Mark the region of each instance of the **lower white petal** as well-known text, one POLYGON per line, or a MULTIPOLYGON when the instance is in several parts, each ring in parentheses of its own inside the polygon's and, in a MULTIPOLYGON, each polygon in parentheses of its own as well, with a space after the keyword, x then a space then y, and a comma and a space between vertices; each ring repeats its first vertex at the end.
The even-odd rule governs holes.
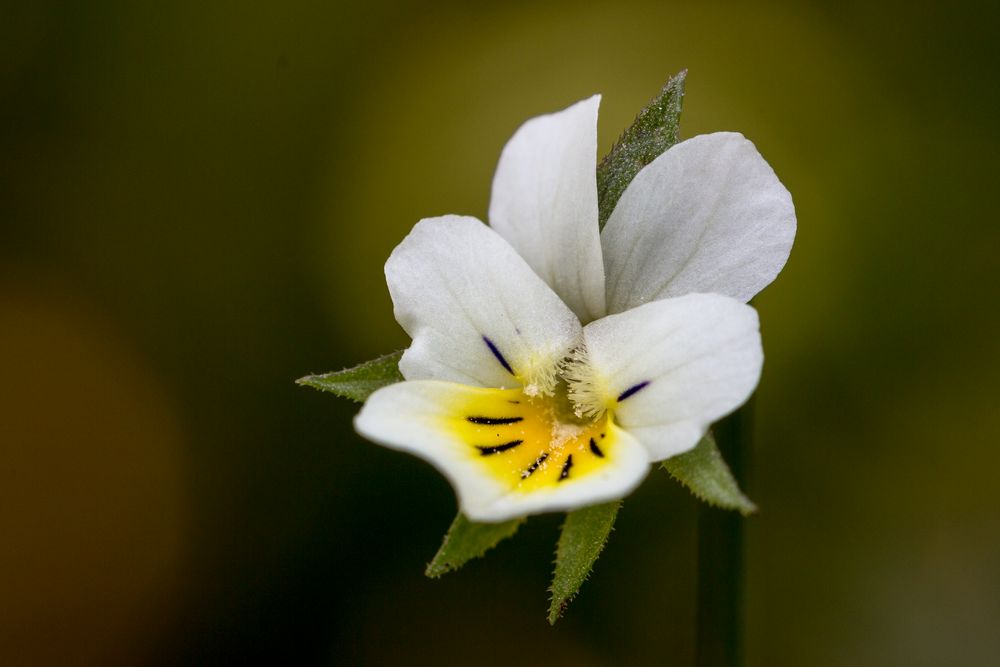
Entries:
POLYGON ((569 510, 624 497, 644 478, 650 466, 646 450, 628 433, 605 419, 588 426, 571 427, 553 420, 547 402, 528 397, 519 389, 488 389, 435 381, 408 381, 380 389, 371 396, 354 422, 359 433, 375 442, 421 456, 440 470, 451 482, 457 494, 461 511, 474 521, 494 522, 535 513, 569 510))
POLYGON ((739 407, 749 398, 759 381, 763 360, 756 310, 734 299, 716 294, 693 294, 654 302, 594 322, 584 328, 586 355, 592 375, 590 393, 596 394, 619 425, 630 432, 648 451, 652 461, 665 459, 694 447, 712 423, 739 407))

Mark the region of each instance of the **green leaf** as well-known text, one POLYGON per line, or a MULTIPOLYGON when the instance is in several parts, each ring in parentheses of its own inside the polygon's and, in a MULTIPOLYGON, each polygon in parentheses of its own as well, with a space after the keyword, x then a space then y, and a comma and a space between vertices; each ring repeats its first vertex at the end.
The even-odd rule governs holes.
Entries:
POLYGON ((397 351, 348 369, 324 374, 309 375, 296 380, 297 384, 310 387, 359 402, 365 401, 376 389, 405 380, 397 367, 403 351, 397 351))
POLYGON ((637 173, 678 141, 680 119, 686 74, 686 69, 670 79, 660 92, 641 112, 597 168, 597 182, 599 202, 599 225, 602 229, 613 211, 620 197, 637 173))
POLYGON ((757 511, 757 507, 740 489, 737 482, 721 454, 711 432, 708 432, 694 449, 666 460, 662 465, 671 475, 685 486, 697 497, 711 505, 726 509, 736 510, 745 516, 757 511))
POLYGON ((562 614, 583 583, 589 576, 594 564, 601 553, 612 529, 618 512, 622 504, 620 500, 574 511, 568 514, 563 525, 557 548, 555 570, 550 591, 552 595, 548 617, 550 624, 554 624, 562 614))
POLYGON ((425 575, 431 578, 438 578, 447 573, 456 570, 470 560, 481 557, 490 549, 494 547, 501 541, 513 535, 526 520, 524 517, 498 523, 479 523, 471 521, 459 512, 444 538, 443 543, 425 571, 425 575))

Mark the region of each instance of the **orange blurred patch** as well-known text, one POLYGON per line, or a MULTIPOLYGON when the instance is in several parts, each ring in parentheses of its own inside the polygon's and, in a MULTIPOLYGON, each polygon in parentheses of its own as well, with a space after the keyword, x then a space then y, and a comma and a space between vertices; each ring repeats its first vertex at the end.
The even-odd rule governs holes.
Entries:
POLYGON ((0 532, 0 665, 132 664, 142 659, 157 636, 173 620, 182 576, 188 526, 181 454, 183 439, 163 390, 148 363, 112 324, 64 287, 50 281, 42 287, 37 275, 11 279, 10 267, 5 267, 6 279, 0 283, 0 366, 5 374, 0 390, 0 532))

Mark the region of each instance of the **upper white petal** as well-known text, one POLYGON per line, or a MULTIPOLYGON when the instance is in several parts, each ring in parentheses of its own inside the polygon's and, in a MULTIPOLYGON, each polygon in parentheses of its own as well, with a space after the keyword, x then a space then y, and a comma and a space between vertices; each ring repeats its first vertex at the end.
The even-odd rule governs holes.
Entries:
POLYGON ((734 299, 716 294, 693 294, 682 297, 660 300, 592 323, 583 328, 588 358, 616 421, 644 445, 653 461, 665 459, 694 447, 711 423, 734 410, 748 399, 759 381, 763 359, 756 310, 734 299), (643 387, 624 399, 627 390, 643 387))
POLYGON ((489 387, 512 387, 541 373, 550 372, 580 335, 580 322, 553 291, 533 272, 511 246, 494 231, 472 217, 448 216, 420 221, 392 253, 384 268, 396 318, 413 340, 401 359, 400 370, 406 379, 438 379, 489 387))
POLYGON ((600 97, 596 95, 559 112, 534 118, 520 127, 503 149, 494 178, 489 213, 490 224, 505 238, 584 322, 605 315, 604 267, 598 225, 598 205, 596 180, 597 120, 600 97))
POLYGON ((751 142, 738 133, 716 133, 696 137, 677 144, 641 170, 623 194, 602 233, 609 312, 621 312, 649 301, 696 292, 716 292, 746 302, 774 279, 787 260, 795 234, 796 222, 792 198, 751 142))

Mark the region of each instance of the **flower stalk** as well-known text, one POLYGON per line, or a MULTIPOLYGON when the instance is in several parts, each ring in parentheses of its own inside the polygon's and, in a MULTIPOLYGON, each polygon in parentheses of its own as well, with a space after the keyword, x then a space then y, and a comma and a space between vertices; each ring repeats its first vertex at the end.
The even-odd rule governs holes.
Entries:
MULTIPOLYGON (((726 511, 701 503, 698 512, 698 570, 696 646, 696 667, 733 667, 743 664, 744 516, 738 512, 726 511)), ((749 464, 753 423, 752 419, 753 405, 751 400, 736 412, 716 424, 713 428, 717 444, 739 486, 744 487, 749 464)))

